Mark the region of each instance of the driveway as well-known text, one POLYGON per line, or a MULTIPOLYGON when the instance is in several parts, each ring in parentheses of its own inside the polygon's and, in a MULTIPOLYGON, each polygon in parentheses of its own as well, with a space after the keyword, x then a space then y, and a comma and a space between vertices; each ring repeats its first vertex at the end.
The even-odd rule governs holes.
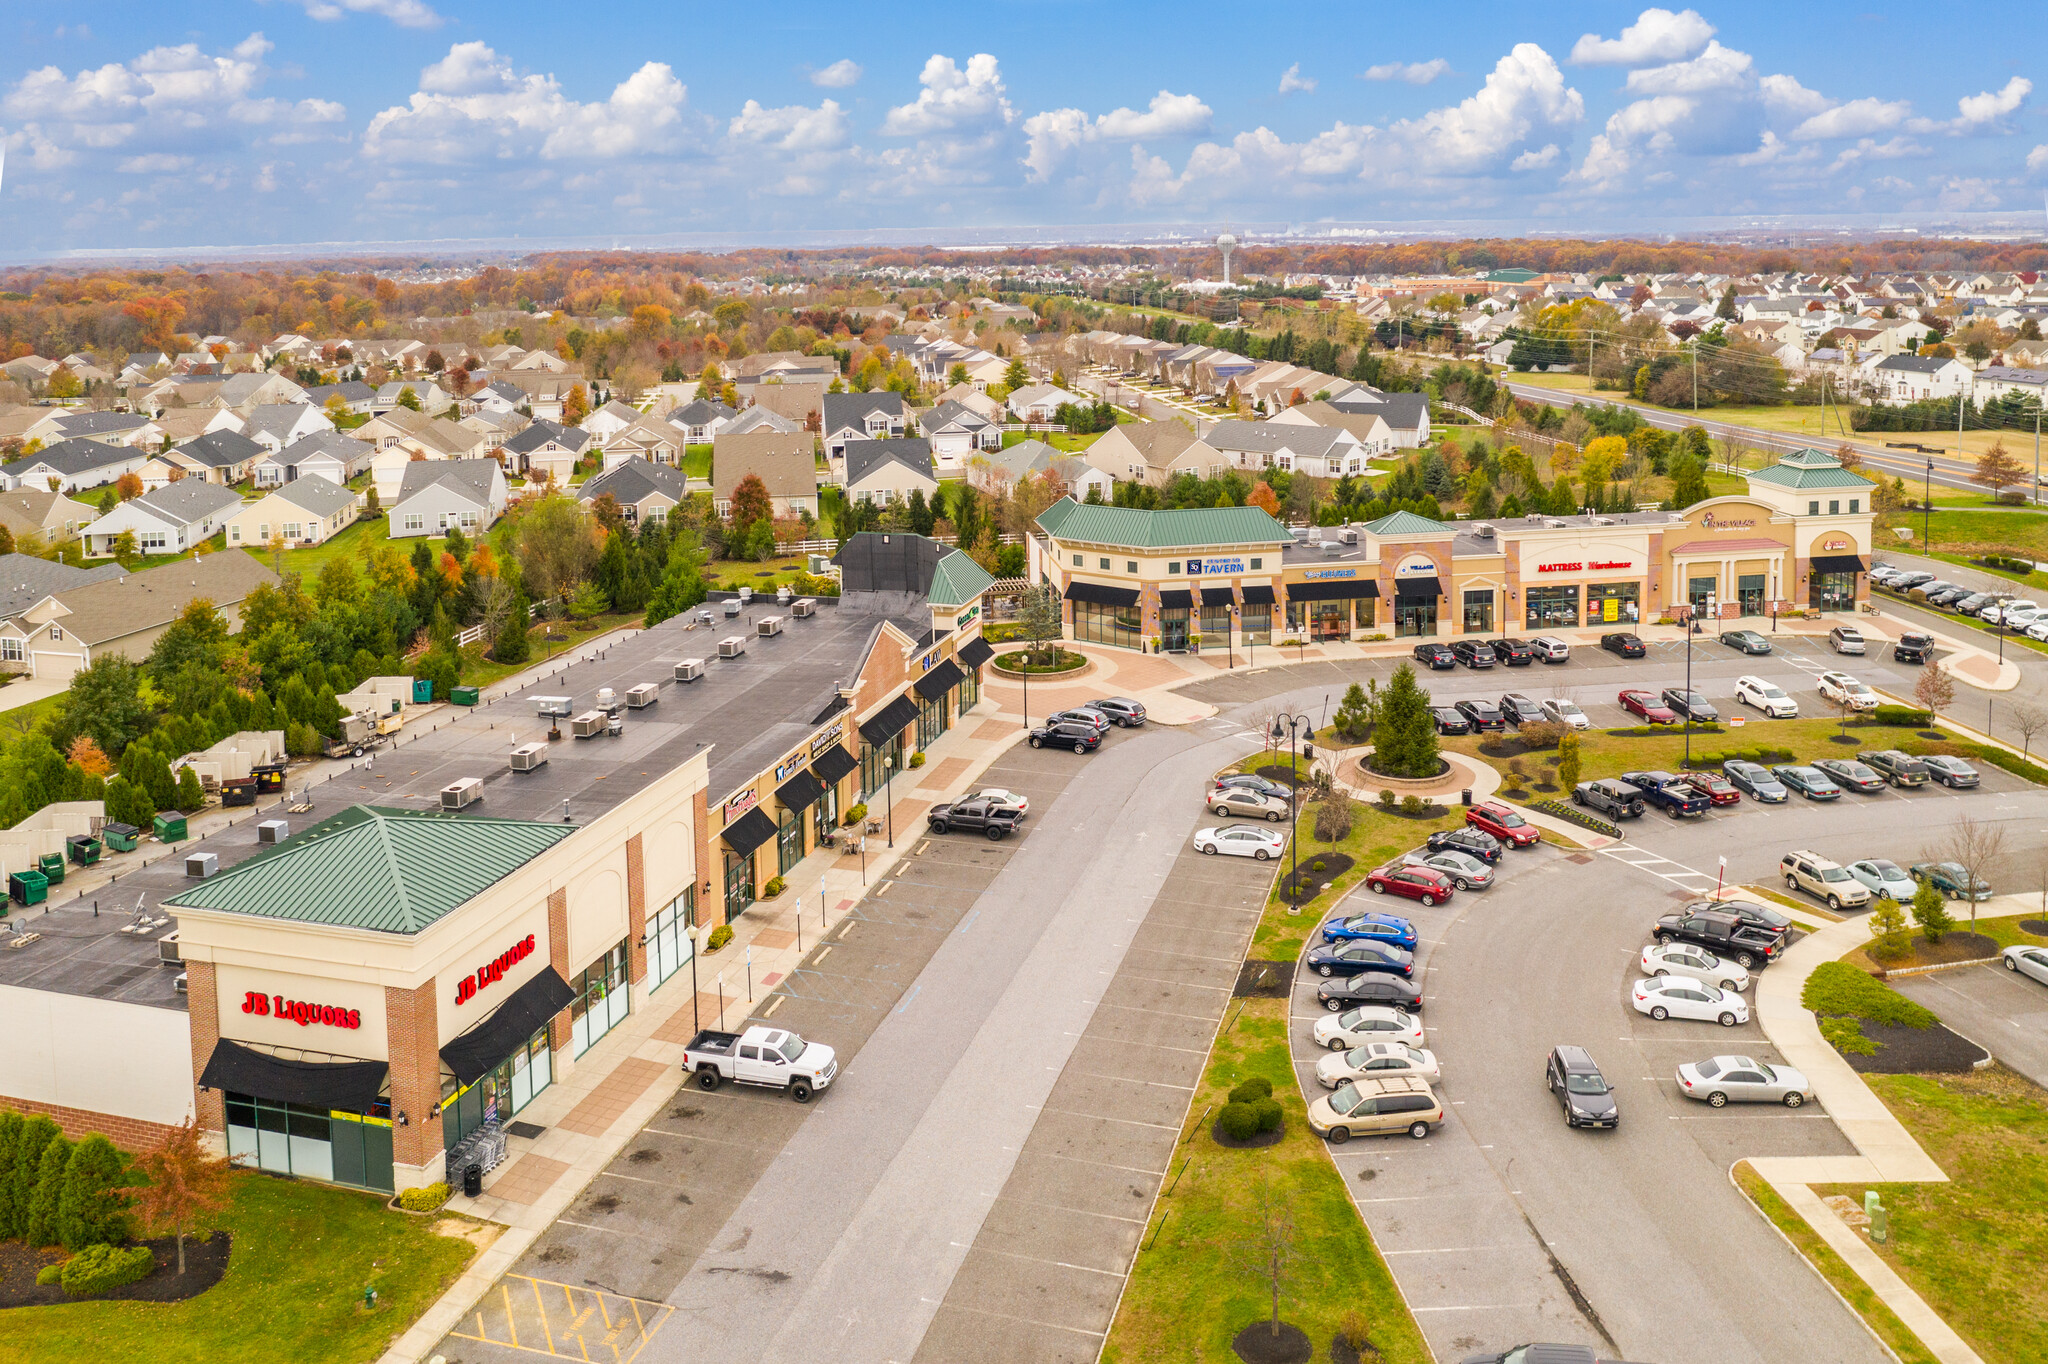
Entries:
POLYGON ((16 709, 63 693, 68 690, 69 680, 40 679, 24 677, 0 688, 0 712, 16 709))
POLYGON ((1987 1048, 1998 1061, 2041 1085, 2048 1086, 2048 987, 1999 965, 1987 964, 1912 977, 1895 977, 1891 983, 1904 994, 1935 1012, 1946 1026, 1987 1048))

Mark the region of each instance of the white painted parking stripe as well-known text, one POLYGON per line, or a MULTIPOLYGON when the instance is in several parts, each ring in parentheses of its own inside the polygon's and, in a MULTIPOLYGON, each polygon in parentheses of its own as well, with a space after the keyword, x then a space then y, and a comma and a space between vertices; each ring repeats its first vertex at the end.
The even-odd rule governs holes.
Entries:
POLYGON ((1428 1313, 1527 1310, 1537 1307, 1536 1303, 1520 1303, 1516 1304, 1466 1305, 1432 1307, 1411 1307, 1411 1311, 1418 1315, 1428 1313))
POLYGON ((1513 1247, 1491 1246, 1440 1248, 1403 1250, 1382 1250, 1382 1255, 1386 1257, 1416 1255, 1470 1253, 1495 1250, 1516 1249, 1513 1247))

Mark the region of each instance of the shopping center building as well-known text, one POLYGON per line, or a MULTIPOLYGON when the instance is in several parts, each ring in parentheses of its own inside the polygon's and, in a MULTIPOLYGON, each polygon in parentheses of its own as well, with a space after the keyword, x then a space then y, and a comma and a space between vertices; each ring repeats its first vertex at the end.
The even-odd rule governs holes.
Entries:
POLYGON ((1821 451, 1803 449, 1748 477, 1748 494, 1713 498, 1682 511, 1440 522, 1402 511, 1367 524, 1292 531, 1254 507, 1151 511, 1061 501, 1038 518, 1045 539, 1031 544, 1031 577, 1059 588, 1074 640, 1130 648, 1237 649, 1289 639, 1354 640, 1374 636, 1432 638, 1608 628, 1659 619, 1681 604, 1720 619, 1767 617, 1799 610, 1852 611, 1867 597, 1875 486, 1821 451))
POLYGON ((466 1148, 570 1072, 631 1014, 690 984, 696 933, 738 916, 807 857, 841 856, 843 812, 866 800, 980 701, 983 571, 963 554, 917 536, 862 535, 841 553, 846 593, 807 610, 761 597, 666 621, 490 703, 430 716, 434 727, 299 793, 293 812, 275 810, 159 855, 93 897, 121 909, 101 915, 81 899, 24 924, 41 938, 0 958, 0 1011, 14 1055, 0 1060, 0 1105, 53 1114, 70 1130, 105 1130, 132 1147, 190 1114, 252 1166, 381 1191, 434 1182, 466 1148))

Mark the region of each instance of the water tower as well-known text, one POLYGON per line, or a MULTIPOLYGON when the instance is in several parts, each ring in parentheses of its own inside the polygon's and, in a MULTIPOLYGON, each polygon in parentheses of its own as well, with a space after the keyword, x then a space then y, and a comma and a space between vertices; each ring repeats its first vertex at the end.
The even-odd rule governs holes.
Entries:
POLYGON ((1230 264, 1231 256, 1237 245, 1236 237, 1226 232, 1217 238, 1215 244, 1222 257, 1222 283, 1227 286, 1230 282, 1230 264))

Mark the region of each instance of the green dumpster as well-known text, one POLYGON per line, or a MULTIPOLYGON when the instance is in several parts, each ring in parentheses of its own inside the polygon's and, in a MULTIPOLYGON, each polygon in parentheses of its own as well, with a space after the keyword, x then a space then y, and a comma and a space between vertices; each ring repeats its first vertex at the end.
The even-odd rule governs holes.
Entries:
POLYGON ((188 836, 186 819, 183 815, 173 812, 155 816, 153 823, 154 833, 158 840, 167 843, 185 840, 188 836))
POLYGON ((102 830, 102 838, 107 849, 119 852, 131 852, 135 850, 141 831, 134 826, 116 822, 104 824, 102 830))
POLYGON ((480 699, 480 689, 473 686, 458 686, 451 689, 450 698, 452 703, 461 706, 474 706, 478 704, 480 699))
POLYGON ((430 703, 433 699, 433 683, 431 679, 423 678, 415 678, 412 684, 412 700, 414 704, 423 704, 430 703))
POLYGON ((102 851, 102 840, 88 835, 72 836, 67 839, 67 848, 71 861, 81 866, 91 866, 99 861, 102 851))
POLYGON ((41 873, 50 885, 61 884, 65 876, 65 861, 62 854, 53 853, 39 856, 36 869, 41 873))
POLYGON ((11 874, 8 879, 8 893, 11 900, 24 906, 42 903, 47 899, 48 881, 39 871, 25 871, 11 874))

